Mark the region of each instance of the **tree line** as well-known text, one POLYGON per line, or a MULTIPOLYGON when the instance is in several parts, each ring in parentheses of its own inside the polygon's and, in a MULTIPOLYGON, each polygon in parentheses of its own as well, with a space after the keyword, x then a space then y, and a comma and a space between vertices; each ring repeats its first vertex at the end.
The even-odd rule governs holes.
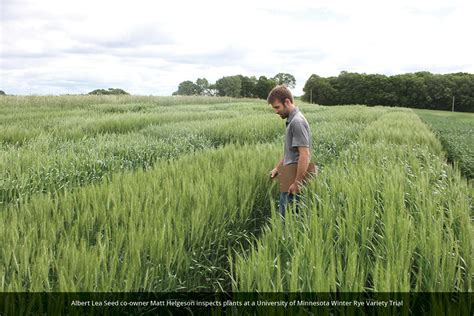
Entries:
POLYGON ((343 71, 336 77, 321 77, 313 73, 307 81, 303 89, 304 93, 301 100, 324 105, 357 104, 394 106, 443 110, 451 110, 454 96, 454 110, 462 112, 474 112, 474 74, 465 73, 435 74, 428 72, 418 72, 389 76, 377 74, 362 74, 343 71))
POLYGON ((90 95, 129 95, 129 93, 119 88, 108 88, 108 90, 102 89, 96 89, 88 93, 90 95))
POLYGON ((265 76, 261 76, 257 79, 254 75, 250 77, 241 75, 227 76, 222 77, 212 84, 205 78, 199 78, 194 82, 190 80, 184 81, 179 84, 177 91, 173 92, 173 95, 184 95, 217 96, 242 97, 266 99, 270 91, 277 85, 283 84, 287 86, 291 89, 295 88, 296 81, 293 75, 286 73, 279 73, 273 77, 269 78, 265 76))

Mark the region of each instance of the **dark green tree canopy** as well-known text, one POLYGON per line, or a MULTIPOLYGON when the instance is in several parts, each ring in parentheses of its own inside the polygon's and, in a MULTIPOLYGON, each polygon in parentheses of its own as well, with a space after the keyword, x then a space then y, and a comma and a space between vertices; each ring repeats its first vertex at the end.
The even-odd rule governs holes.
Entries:
POLYGON ((198 78, 196 81, 196 83, 198 95, 211 95, 210 93, 209 84, 208 80, 205 78, 198 78))
POLYGON ((115 88, 108 88, 108 90, 102 89, 97 89, 92 91, 87 94, 91 95, 126 95, 130 94, 121 89, 115 88))
POLYGON ((455 99, 455 111, 474 112, 474 74, 465 73, 439 74, 433 74, 427 71, 389 76, 377 74, 362 74, 343 71, 336 77, 325 78, 313 75, 306 81, 302 98, 305 101, 326 105, 353 104, 382 105, 445 110, 451 110, 453 98, 455 99))
POLYGON ((184 81, 180 83, 177 90, 171 95, 179 95, 190 96, 194 95, 199 96, 211 96, 215 95, 215 89, 214 85, 209 84, 208 80, 205 78, 198 78, 195 83, 189 80, 184 81))
POLYGON ((173 95, 207 95, 212 96, 217 95, 221 96, 255 98, 266 99, 272 88, 279 84, 283 84, 291 88, 295 87, 296 79, 290 74, 280 73, 271 79, 264 76, 260 76, 258 80, 254 75, 250 77, 241 75, 225 76, 217 80, 214 84, 210 84, 208 80, 204 78, 198 78, 195 83, 189 80, 180 83, 177 91, 174 92, 173 95))
POLYGON ((200 89, 200 87, 196 84, 189 80, 180 83, 178 87, 178 90, 173 93, 173 95, 182 95, 186 96, 199 95, 200 89))
POLYGON ((260 76, 257 82, 255 89, 255 94, 258 98, 265 99, 267 98, 270 92, 276 85, 275 81, 264 76, 260 76))
POLYGON ((240 97, 241 95, 242 83, 241 77, 238 75, 234 76, 231 76, 223 77, 218 80, 217 80, 215 85, 217 90, 217 94, 220 96, 240 97))
POLYGON ((257 82, 257 80, 255 76, 253 76, 249 77, 241 75, 237 75, 240 77, 241 81, 241 97, 249 97, 247 98, 255 97, 255 89, 257 82))
POLYGON ((309 102, 316 103, 313 101, 317 100, 323 104, 327 103, 330 100, 334 99, 336 93, 338 92, 334 89, 328 81, 321 77, 316 75, 312 75, 308 80, 305 85, 303 89, 304 93, 309 95, 309 102))

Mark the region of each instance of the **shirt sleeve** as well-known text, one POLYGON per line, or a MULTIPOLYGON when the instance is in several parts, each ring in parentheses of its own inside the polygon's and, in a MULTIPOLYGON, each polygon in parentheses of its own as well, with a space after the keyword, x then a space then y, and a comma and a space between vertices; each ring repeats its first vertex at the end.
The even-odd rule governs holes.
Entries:
POLYGON ((310 135, 309 126, 303 121, 296 121, 294 125, 293 123, 292 130, 293 130, 292 137, 291 146, 294 147, 310 147, 310 135))

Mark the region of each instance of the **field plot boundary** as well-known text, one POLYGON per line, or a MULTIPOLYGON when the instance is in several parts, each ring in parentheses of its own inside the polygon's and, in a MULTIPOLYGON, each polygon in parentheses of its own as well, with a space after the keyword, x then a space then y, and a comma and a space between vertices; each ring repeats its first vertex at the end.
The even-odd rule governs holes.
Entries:
POLYGON ((413 110, 429 127, 441 142, 446 153, 447 158, 454 168, 459 168, 461 172, 468 180, 474 188, 474 122, 474 113, 469 113, 447 112, 428 110, 418 110, 413 110))

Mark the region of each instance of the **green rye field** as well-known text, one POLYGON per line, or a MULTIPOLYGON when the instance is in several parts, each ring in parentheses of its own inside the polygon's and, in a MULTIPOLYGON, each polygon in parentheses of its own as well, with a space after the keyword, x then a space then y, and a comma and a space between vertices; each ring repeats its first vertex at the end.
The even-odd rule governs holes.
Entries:
MULTIPOLYGON (((282 155, 284 123, 265 102, 252 99, 106 96, 0 97, 0 233, 0 291, 284 291, 431 292, 450 291, 473 292, 473 191, 465 176, 472 175, 472 146, 457 136, 437 138, 437 131, 454 129, 447 120, 431 129, 412 109, 356 106, 316 106, 297 102, 312 127, 312 159, 320 168, 319 175, 304 190, 304 204, 298 213, 289 212, 284 223, 277 213, 278 187, 267 175, 282 155), (460 161, 453 166, 448 160, 460 161)), ((419 115, 428 122, 434 122, 433 114, 419 115)))

